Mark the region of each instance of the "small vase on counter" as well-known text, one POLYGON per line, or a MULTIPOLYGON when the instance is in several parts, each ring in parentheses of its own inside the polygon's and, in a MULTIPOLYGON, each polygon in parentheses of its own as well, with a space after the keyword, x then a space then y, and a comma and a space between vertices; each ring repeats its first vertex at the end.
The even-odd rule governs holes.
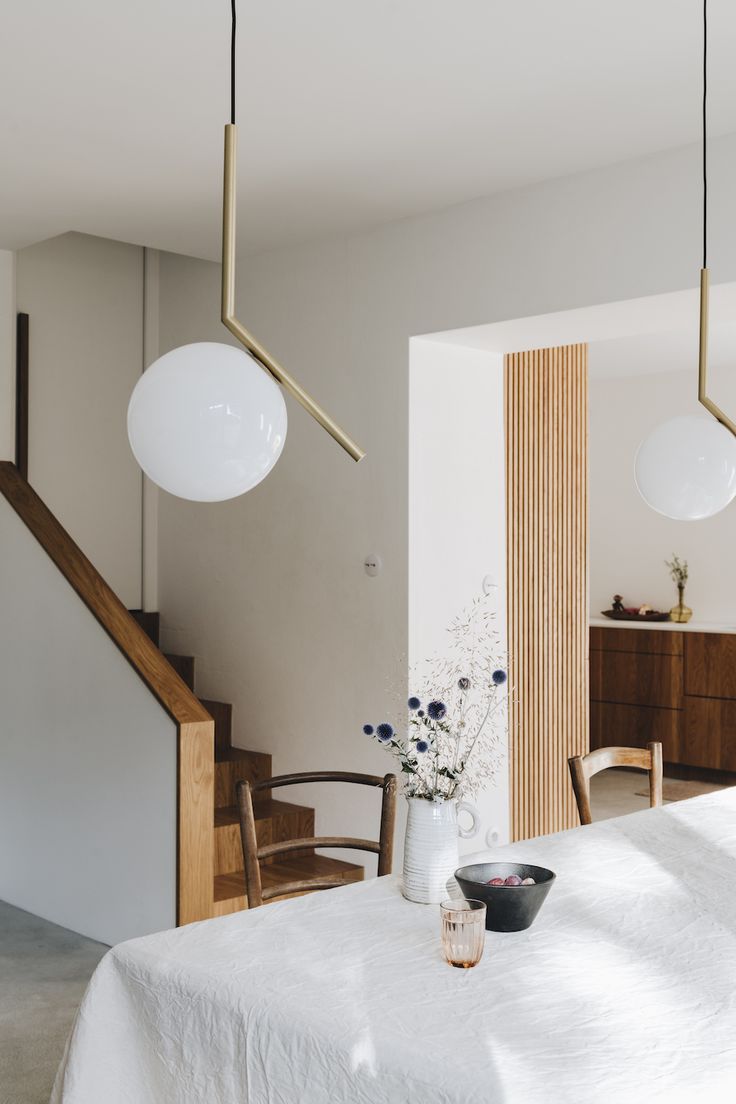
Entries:
POLYGON ((684 604, 684 593, 689 574, 688 564, 686 560, 681 561, 677 555, 673 554, 672 560, 665 562, 670 571, 671 578, 675 582, 678 592, 678 604, 670 610, 669 616, 671 621, 677 623, 687 623, 691 619, 693 611, 684 604))
POLYGON ((670 618, 671 622, 684 623, 690 622, 693 610, 684 604, 684 584, 678 584, 678 592, 679 600, 677 605, 670 610, 670 618))

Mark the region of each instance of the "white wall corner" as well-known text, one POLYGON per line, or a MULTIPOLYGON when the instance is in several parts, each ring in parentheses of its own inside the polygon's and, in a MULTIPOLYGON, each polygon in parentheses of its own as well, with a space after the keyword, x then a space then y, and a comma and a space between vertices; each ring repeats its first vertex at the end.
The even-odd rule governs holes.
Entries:
MULTIPOLYGON (((157 611, 159 607, 159 526, 158 522, 159 490, 154 483, 142 473, 142 609, 149 611, 157 611)), ((144 248, 144 282, 142 371, 146 370, 160 355, 160 255, 158 250, 144 248)))
MULTIPOLYGON (((485 593, 494 616, 501 650, 506 651, 506 506, 503 356, 499 353, 413 338, 410 343, 409 470, 409 660, 412 671, 420 672, 427 658, 446 654, 449 625, 485 593)), ((494 780, 483 786, 472 803, 477 806, 480 823, 478 834, 461 844, 461 852, 476 851, 509 838, 508 734, 505 722, 499 740, 497 767, 494 780)))

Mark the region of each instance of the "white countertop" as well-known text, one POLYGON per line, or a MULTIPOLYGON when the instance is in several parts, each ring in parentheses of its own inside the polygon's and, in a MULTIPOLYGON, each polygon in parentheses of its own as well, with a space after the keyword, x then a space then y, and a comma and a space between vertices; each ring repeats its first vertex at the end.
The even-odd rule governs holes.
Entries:
POLYGON ((589 623, 592 627, 610 627, 638 630, 642 629, 653 630, 709 633, 736 634, 736 625, 704 622, 700 622, 693 620, 687 623, 631 621, 622 621, 614 620, 600 616, 590 618, 589 623))

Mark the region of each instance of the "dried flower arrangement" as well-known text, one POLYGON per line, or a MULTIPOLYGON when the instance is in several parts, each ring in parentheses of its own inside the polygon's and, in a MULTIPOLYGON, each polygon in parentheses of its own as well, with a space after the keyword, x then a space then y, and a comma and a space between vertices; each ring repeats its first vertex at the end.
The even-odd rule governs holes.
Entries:
POLYGON ((423 664, 425 694, 408 698, 409 717, 407 737, 401 737, 390 723, 366 724, 362 730, 388 749, 400 764, 406 796, 438 801, 473 795, 482 783, 494 779, 499 764, 499 743, 507 701, 506 656, 491 612, 485 598, 476 600, 449 628, 450 642, 446 655, 423 664))
POLYGON ((670 572, 671 578, 675 583, 679 590, 684 590, 688 577, 688 565, 687 561, 680 561, 679 557, 673 553, 671 561, 664 561, 670 572))

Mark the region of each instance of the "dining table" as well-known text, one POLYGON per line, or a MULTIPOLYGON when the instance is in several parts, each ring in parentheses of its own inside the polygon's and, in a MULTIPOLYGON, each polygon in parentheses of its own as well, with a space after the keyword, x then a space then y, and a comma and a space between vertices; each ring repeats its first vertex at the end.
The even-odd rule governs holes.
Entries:
POLYGON ((533 926, 519 933, 487 932, 483 957, 474 969, 452 968, 441 954, 439 907, 404 900, 397 876, 380 877, 139 938, 113 947, 100 962, 84 995, 57 1077, 51 1104, 644 1104, 717 1104, 736 1101, 736 789, 724 789, 703 796, 482 852, 477 861, 512 860, 547 866, 557 878, 533 926))

